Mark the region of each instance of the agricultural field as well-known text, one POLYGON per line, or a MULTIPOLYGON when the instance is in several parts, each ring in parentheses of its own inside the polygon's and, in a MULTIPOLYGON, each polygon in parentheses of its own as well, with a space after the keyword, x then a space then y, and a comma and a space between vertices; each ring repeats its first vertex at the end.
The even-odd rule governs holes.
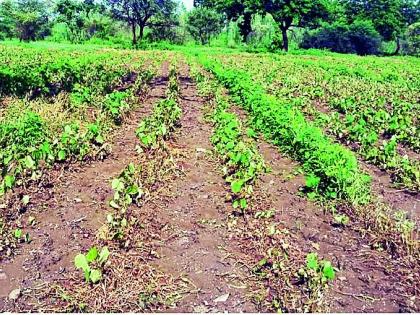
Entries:
POLYGON ((251 54, 228 49, 182 48, 171 50, 121 50, 95 47, 16 45, 0 45, 0 311, 21 312, 420 312, 420 265, 419 236, 420 144, 419 140, 420 60, 414 57, 364 57, 334 54, 251 54))

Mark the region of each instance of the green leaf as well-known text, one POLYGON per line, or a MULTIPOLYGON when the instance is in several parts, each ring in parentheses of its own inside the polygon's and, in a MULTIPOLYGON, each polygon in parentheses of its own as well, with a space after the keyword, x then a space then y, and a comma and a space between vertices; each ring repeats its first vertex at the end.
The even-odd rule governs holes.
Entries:
POLYGON ((102 274, 100 270, 94 269, 92 271, 91 269, 90 277, 90 281, 91 279, 92 283, 96 283, 100 281, 102 278, 102 274))
POLYGON ((102 144, 104 143, 104 139, 102 135, 97 135, 99 136, 96 136, 95 140, 98 144, 102 144))
POLYGON ((108 247, 104 246, 106 247, 103 247, 99 255, 99 262, 101 265, 105 263, 108 260, 110 253, 108 249, 108 247))
POLYGON ((244 183, 242 180, 236 180, 238 181, 233 181, 231 184, 231 188, 233 193, 235 193, 235 194, 240 192, 244 183))
POLYGON ((86 255, 86 258, 88 262, 93 262, 98 256, 98 251, 96 247, 92 247, 86 255))
POLYGON ((314 175, 311 175, 306 178, 306 186, 309 188, 315 188, 319 185, 320 181, 320 178, 314 175))
POLYGON ((8 188, 12 188, 15 181, 15 177, 14 176, 6 175, 4 178, 4 182, 6 187, 8 188))
POLYGON ((58 153, 58 160, 60 161, 64 161, 66 158, 66 152, 64 150, 60 150, 58 153))
POLYGON ((14 234, 15 238, 20 239, 22 235, 22 229, 18 228, 16 230, 15 228, 14 234))
POLYGON ((35 167, 35 162, 32 158, 31 156, 26 156, 25 160, 25 164, 26 168, 30 169, 34 169, 35 167))
POLYGON ((332 266, 331 262, 327 261, 324 261, 323 272, 323 274, 327 279, 332 280, 335 278, 335 272, 333 267, 332 266))
POLYGON ((135 167, 134 163, 130 163, 128 166, 128 171, 129 169, 130 174, 134 174, 135 172, 135 167))
POLYGON ((24 195, 22 199, 22 203, 25 205, 27 205, 29 203, 30 199, 31 198, 27 195, 24 195))
POLYGON ((124 184, 119 178, 115 178, 112 182, 112 189, 116 190, 117 191, 122 191, 124 188, 124 184))
POLYGON ((111 207, 115 209, 119 209, 121 207, 113 200, 111 200, 109 204, 110 204, 111 207))
POLYGON ((86 271, 90 271, 90 266, 89 268, 88 262, 85 255, 81 254, 78 254, 75 258, 74 264, 77 269, 82 269, 86 274, 86 271))
POLYGON ((306 261, 307 259, 307 268, 311 269, 316 271, 318 268, 318 257, 316 253, 309 253, 307 256, 306 261))

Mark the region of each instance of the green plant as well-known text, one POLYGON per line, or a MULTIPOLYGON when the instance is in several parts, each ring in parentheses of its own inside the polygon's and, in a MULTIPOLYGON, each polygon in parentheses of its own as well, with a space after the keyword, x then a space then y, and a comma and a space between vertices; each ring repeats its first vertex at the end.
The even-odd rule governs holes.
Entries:
POLYGON ((149 149, 155 148, 160 145, 161 141, 165 139, 170 132, 175 128, 181 116, 182 111, 178 104, 179 83, 178 81, 176 69, 172 67, 170 71, 169 86, 166 92, 167 97, 163 100, 157 103, 154 108, 153 114, 147 118, 141 121, 136 131, 136 135, 140 141, 142 147, 149 149))
POLYGON ((305 285, 305 286, 308 291, 311 301, 316 301, 322 298, 323 293, 328 287, 328 282, 335 280, 335 271, 330 261, 324 260, 320 261, 316 253, 309 253, 306 257, 306 265, 298 270, 297 275, 300 279, 301 283, 305 285))
POLYGON ((76 268, 82 270, 84 274, 87 283, 91 282, 95 284, 95 283, 99 282, 102 278, 102 273, 103 268, 109 257, 110 253, 107 247, 103 247, 99 253, 96 247, 92 247, 87 254, 78 254, 75 258, 74 263, 76 268))

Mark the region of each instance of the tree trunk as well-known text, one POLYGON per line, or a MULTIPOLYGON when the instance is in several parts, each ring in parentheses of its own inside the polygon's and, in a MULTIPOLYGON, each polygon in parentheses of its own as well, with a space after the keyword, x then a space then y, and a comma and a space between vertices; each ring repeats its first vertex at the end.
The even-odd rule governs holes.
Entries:
POLYGON ((396 43, 397 45, 396 50, 393 54, 394 56, 398 55, 401 49, 401 45, 400 40, 397 36, 396 43))
POLYGON ((239 30, 243 40, 243 42, 246 42, 248 35, 251 33, 252 29, 252 14, 248 12, 245 12, 243 16, 243 20, 239 25, 239 30))
POLYGON ((288 52, 289 48, 289 41, 287 32, 287 28, 285 27, 281 27, 283 43, 283 47, 284 51, 288 52))
POLYGON ((142 41, 144 37, 144 33, 145 25, 141 24, 140 26, 139 24, 140 31, 139 35, 140 41, 142 41))
POLYGON ((132 42, 133 46, 135 46, 137 43, 136 27, 136 26, 137 25, 133 22, 131 25, 132 29, 132 37, 133 35, 132 42))

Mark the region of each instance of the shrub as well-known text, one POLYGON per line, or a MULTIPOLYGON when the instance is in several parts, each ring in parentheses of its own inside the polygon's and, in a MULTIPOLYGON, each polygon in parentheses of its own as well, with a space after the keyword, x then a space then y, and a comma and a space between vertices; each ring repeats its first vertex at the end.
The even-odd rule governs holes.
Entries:
POLYGON ((309 48, 328 49, 335 52, 344 53, 355 53, 361 55, 378 54, 381 42, 381 38, 379 34, 375 29, 371 21, 361 20, 355 20, 352 24, 348 25, 338 22, 331 24, 325 24, 319 29, 312 31, 307 31, 300 46, 307 49, 309 48))
POLYGON ((409 26, 407 34, 407 49, 409 54, 418 55, 420 54, 420 21, 409 26))

